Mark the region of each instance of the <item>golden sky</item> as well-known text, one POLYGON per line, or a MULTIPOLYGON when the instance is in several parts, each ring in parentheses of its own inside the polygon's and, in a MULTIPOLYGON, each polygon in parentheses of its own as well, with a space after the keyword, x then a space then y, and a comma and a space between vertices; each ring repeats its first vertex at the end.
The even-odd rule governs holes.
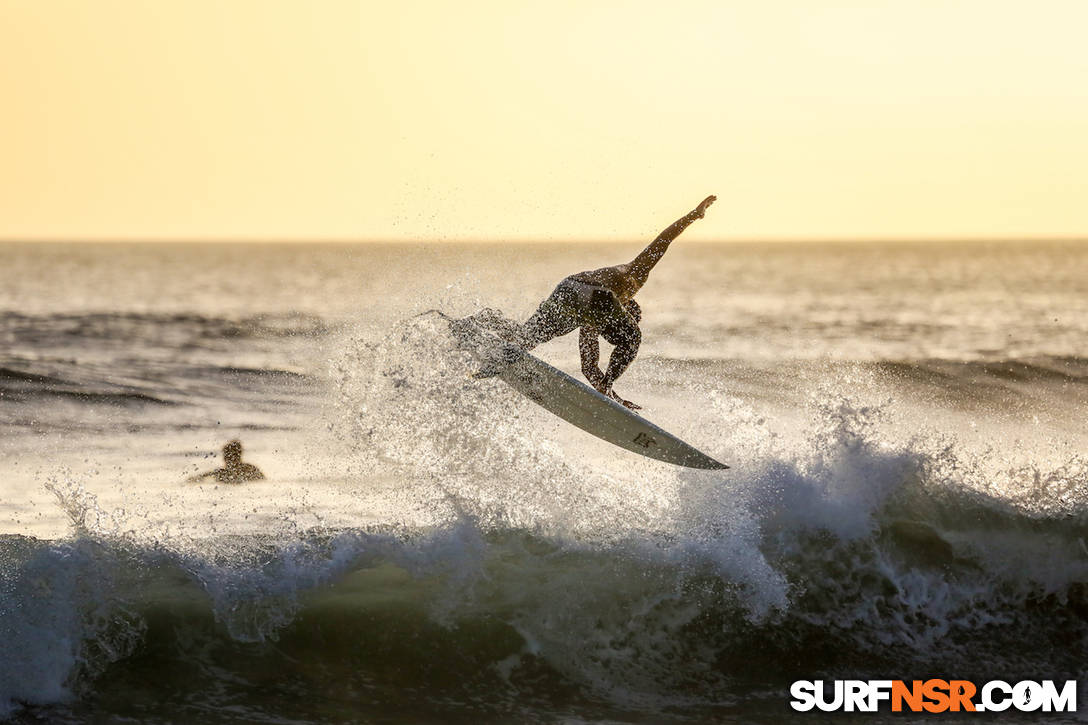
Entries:
POLYGON ((711 192, 721 200, 689 235, 695 239, 926 238, 1088 236, 1088 3, 1081 0, 926 0, 835 2, 820 0, 521 1, 517 0, 0 0, 0 239, 647 239, 711 192))

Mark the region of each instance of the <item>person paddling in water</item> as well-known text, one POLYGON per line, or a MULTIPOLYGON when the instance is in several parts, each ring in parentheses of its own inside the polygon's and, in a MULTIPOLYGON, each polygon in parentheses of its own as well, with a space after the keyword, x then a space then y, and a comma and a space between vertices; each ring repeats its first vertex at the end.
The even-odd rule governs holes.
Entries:
POLYGON ((208 478, 212 478, 221 483, 239 483, 265 479, 264 475, 257 466, 242 461, 242 443, 236 439, 226 444, 223 448, 224 467, 190 477, 187 481, 194 482, 208 478))
MULTIPOLYGON (((471 319, 492 329, 503 338, 526 351, 579 328, 579 348, 582 372, 596 390, 631 409, 641 407, 616 395, 613 385, 636 357, 641 341, 641 309, 633 298, 646 282, 649 274, 676 238, 695 220, 703 218, 708 207, 717 200, 711 194, 693 210, 669 226, 631 262, 570 275, 563 280, 525 323, 520 325, 505 319, 495 310, 483 310, 471 319), (605 371, 600 370, 599 336, 614 346, 605 371)), ((474 377, 485 378, 499 374, 510 360, 501 353, 499 357, 486 361, 474 377)))

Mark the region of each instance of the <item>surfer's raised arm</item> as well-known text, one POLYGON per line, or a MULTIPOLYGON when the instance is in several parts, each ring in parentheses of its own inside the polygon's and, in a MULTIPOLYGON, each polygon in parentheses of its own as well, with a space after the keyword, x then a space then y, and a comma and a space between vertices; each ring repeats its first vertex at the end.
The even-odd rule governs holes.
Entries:
POLYGON ((676 221, 659 234, 657 238, 629 264, 629 273, 638 280, 640 285, 645 283, 649 273, 665 253, 670 243, 694 221, 704 217, 706 209, 716 201, 716 196, 710 195, 705 199, 693 210, 676 221))

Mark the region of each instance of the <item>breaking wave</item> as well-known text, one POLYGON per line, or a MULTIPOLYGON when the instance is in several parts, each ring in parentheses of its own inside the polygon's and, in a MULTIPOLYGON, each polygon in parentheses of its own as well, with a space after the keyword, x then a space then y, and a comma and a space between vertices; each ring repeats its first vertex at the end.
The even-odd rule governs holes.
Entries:
POLYGON ((354 460, 359 481, 378 475, 398 482, 367 502, 374 522, 364 526, 194 538, 128 528, 70 478, 52 485, 72 524, 72 535, 57 541, 0 536, 0 634, 10 647, 0 666, 0 713, 80 717, 105 701, 112 712, 148 720, 219 713, 256 720, 313 718, 313 697, 360 719, 494 717, 627 719, 653 713, 681 720, 740 712, 763 700, 778 713, 790 681, 820 675, 910 678, 936 672, 971 679, 1085 678, 1081 644, 1088 638, 1088 460, 1081 457, 1023 464, 922 431, 906 439, 886 436, 880 424, 894 404, 864 405, 838 391, 824 391, 809 405, 810 423, 797 438, 773 434, 753 410, 701 380, 709 405, 679 418, 680 431, 736 466, 727 472, 687 471, 630 456, 602 458, 597 442, 571 437, 501 383, 468 381, 472 361, 452 348, 438 319, 422 317, 400 326, 385 340, 352 345, 337 365, 337 388, 326 414, 354 460))

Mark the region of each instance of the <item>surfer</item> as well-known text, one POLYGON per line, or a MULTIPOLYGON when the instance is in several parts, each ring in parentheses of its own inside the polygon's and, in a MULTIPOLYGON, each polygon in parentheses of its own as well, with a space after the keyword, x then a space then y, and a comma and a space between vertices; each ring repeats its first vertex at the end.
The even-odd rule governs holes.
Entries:
POLYGON ((256 465, 242 462, 242 443, 236 439, 226 444, 222 450, 224 462, 224 467, 193 476, 188 479, 192 483, 206 478, 213 477, 220 483, 239 483, 265 479, 264 475, 256 465))
MULTIPOLYGON (((524 350, 530 350, 541 344, 579 328, 579 348, 582 372, 595 389, 631 409, 641 407, 616 395, 613 385, 636 357, 641 340, 641 309, 633 298, 645 283, 650 272, 665 253, 670 245, 693 221, 703 218, 707 209, 717 198, 711 194, 693 210, 669 226, 631 262, 578 273, 564 278, 527 321, 521 325, 505 319, 497 310, 485 310, 473 316, 475 320, 493 329, 501 336, 524 350), (614 346, 606 370, 602 372, 599 366, 599 336, 614 346)), ((484 378, 499 374, 508 361, 500 359, 486 361, 475 377, 484 378)))

